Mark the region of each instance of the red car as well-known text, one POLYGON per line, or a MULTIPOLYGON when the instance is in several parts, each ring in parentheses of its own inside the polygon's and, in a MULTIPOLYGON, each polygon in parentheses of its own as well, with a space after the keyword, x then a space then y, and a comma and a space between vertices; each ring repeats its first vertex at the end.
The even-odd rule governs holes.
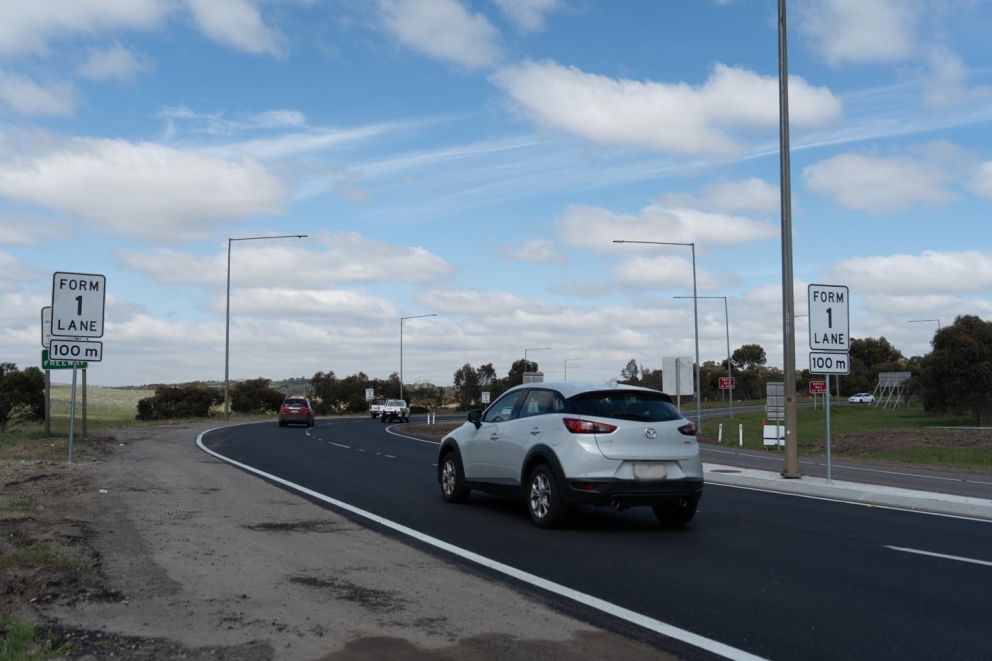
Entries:
POLYGON ((298 424, 303 424, 307 427, 313 427, 315 421, 313 409, 308 399, 303 397, 289 397, 284 400, 279 410, 279 426, 284 427, 291 423, 298 424))

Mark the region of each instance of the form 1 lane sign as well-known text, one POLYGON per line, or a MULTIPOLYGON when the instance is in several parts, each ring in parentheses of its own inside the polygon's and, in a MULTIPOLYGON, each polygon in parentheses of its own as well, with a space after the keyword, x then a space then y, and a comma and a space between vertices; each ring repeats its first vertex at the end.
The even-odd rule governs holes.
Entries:
POLYGON ((97 274, 55 272, 53 275, 51 332, 54 337, 98 338, 103 336, 104 328, 104 313, 106 290, 106 276, 97 274))
POLYGON ((848 351, 850 346, 849 327, 849 291, 847 286, 812 284, 808 286, 809 332, 809 346, 812 351, 848 351))

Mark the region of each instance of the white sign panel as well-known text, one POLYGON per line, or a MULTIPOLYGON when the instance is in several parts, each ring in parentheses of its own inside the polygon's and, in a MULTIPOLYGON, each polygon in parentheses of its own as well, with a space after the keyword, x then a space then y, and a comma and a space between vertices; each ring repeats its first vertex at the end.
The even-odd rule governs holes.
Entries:
POLYGON ((68 340, 59 339, 54 336, 49 345, 49 360, 69 360, 98 362, 102 360, 102 341, 68 340))
POLYGON ((849 330, 849 289, 845 286, 810 284, 808 288, 809 328, 809 341, 810 349, 824 351, 848 351, 850 343, 849 330))
POLYGON ((53 276, 52 303, 52 317, 51 332, 54 337, 98 338, 103 336, 104 328, 104 313, 106 290, 106 279, 105 275, 57 272, 53 276))
POLYGON ((486 404, 490 403, 490 399, 491 393, 490 391, 482 391, 481 394, 481 402, 485 404, 486 404))
POLYGON ((813 374, 823 374, 846 375, 850 373, 850 361, 848 353, 830 352, 810 352, 809 357, 810 372, 813 374))
POLYGON ((374 399, 374 389, 370 388, 366 388, 365 391, 365 399, 368 401, 374 399))
POLYGON ((51 331, 52 309, 49 305, 41 309, 41 339, 42 347, 47 349, 52 336, 51 331))
POLYGON ((666 394, 684 396, 694 395, 695 391, 694 386, 693 359, 687 355, 679 357, 663 357, 662 364, 662 378, 663 382, 662 389, 666 394))

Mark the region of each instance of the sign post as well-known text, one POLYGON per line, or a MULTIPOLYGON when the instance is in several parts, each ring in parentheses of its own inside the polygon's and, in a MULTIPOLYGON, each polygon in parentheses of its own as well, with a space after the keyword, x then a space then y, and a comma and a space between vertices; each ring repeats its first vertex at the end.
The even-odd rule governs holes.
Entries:
MULTIPOLYGON (((106 276, 99 274, 55 272, 53 276, 50 336, 47 348, 51 358, 72 361, 72 386, 70 404, 68 451, 68 463, 72 465, 72 455, 75 427, 77 370, 81 359, 97 362, 102 361, 102 342, 87 339, 103 337, 104 331, 104 317, 106 293, 106 276)), ((45 313, 43 309, 42 340, 44 344, 45 338, 45 313)))
POLYGON ((849 349, 850 345, 849 322, 849 290, 847 286, 810 284, 808 288, 810 364, 810 373, 825 375, 825 386, 823 390, 825 394, 826 432, 825 442, 827 470, 827 483, 832 482, 831 436, 831 422, 829 388, 831 375, 849 374, 850 368, 849 349))

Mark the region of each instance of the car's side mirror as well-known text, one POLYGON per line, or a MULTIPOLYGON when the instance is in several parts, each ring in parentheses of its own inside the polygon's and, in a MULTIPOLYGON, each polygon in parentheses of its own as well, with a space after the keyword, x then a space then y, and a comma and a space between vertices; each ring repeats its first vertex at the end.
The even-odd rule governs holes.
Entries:
POLYGON ((477 430, 481 427, 482 410, 478 409, 474 409, 469 411, 468 412, 467 417, 468 421, 474 424, 477 430))

